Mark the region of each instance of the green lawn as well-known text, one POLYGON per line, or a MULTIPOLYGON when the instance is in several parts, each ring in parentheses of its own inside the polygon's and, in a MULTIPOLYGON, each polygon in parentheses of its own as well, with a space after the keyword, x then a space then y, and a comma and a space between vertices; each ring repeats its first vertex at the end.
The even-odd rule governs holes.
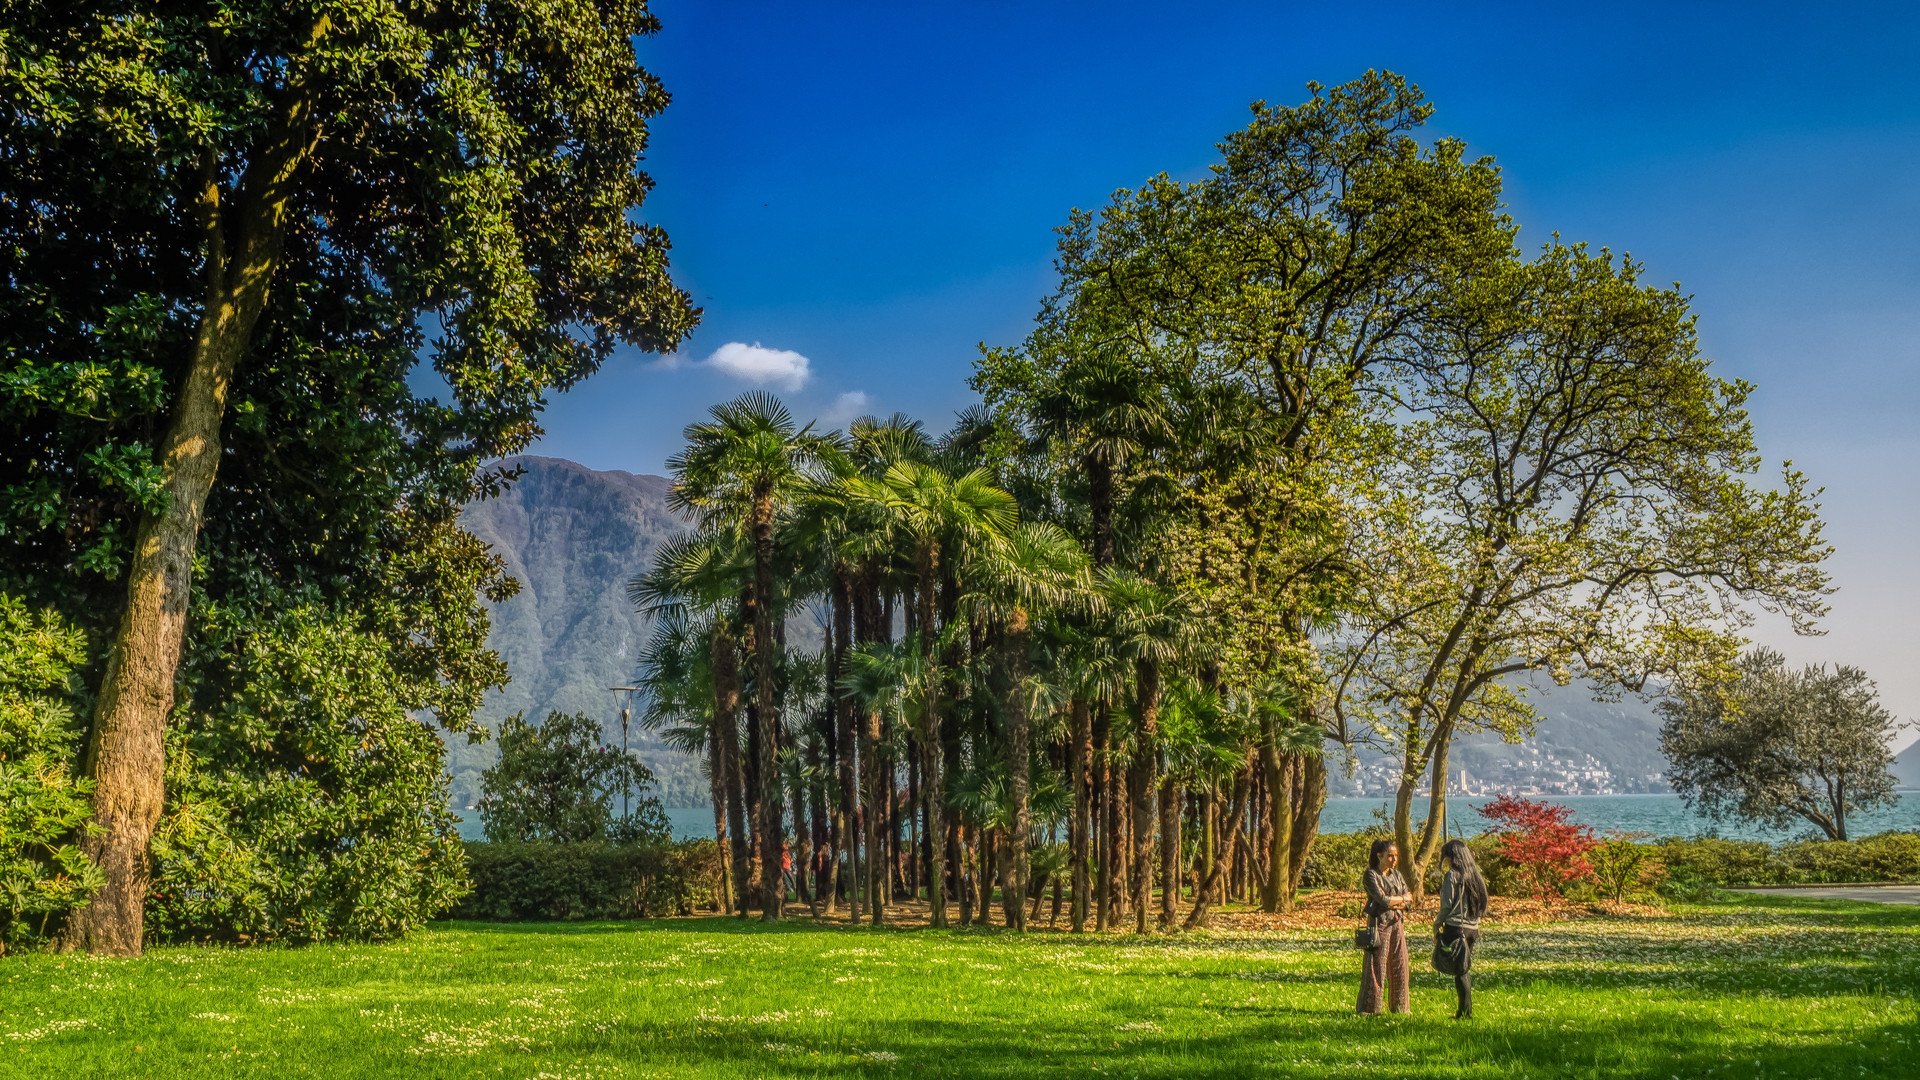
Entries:
POLYGON ((617 1078, 814 1076, 1303 1077, 1912 1077, 1920 1074, 1920 908, 1755 897, 1686 911, 1683 919, 1489 927, 1478 965, 1477 1020, 1452 1023, 1451 987, 1417 955, 1412 1018, 1353 1017, 1358 961, 1343 932, 1083 938, 1051 933, 852 931, 791 925, 772 930, 724 919, 585 925, 441 925, 393 945, 258 949, 162 948, 135 962, 38 955, 0 959, 0 1077, 398 1077, 617 1078))

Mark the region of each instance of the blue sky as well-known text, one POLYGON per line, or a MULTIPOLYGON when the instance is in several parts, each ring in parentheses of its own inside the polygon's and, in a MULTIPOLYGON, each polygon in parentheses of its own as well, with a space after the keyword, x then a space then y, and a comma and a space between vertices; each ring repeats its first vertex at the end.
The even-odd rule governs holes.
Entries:
POLYGON ((1824 486, 1838 593, 1826 638, 1797 640, 1765 626, 1759 635, 1800 660, 1857 662, 1880 681, 1886 701, 1904 716, 1920 716, 1920 568, 1914 557, 1920 525, 1920 302, 1920 5, 1515 4, 789 4, 656 0, 665 29, 641 50, 675 98, 656 125, 647 168, 658 184, 645 214, 673 236, 675 273, 707 313, 677 364, 626 354, 549 408, 538 452, 635 472, 660 472, 685 423, 761 378, 803 414, 837 422, 856 411, 908 411, 938 428, 971 398, 965 382, 977 345, 1017 342, 1051 283, 1052 230, 1073 206, 1092 208, 1156 172, 1196 177, 1253 100, 1299 101, 1309 80, 1336 84, 1375 66, 1416 80, 1439 107, 1432 128, 1499 159, 1525 244, 1561 236, 1632 253, 1657 281, 1679 281, 1695 298, 1704 345, 1722 373, 1755 381, 1754 418, 1770 458, 1792 458, 1824 486))

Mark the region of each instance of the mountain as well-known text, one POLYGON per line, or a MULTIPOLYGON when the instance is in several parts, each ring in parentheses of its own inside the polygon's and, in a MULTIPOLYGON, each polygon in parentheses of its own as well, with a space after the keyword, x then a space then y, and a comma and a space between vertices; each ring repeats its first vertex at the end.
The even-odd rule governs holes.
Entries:
MULTIPOLYGON (((524 475, 499 498, 473 504, 463 513, 463 524, 492 547, 523 586, 517 596, 493 609, 490 643, 506 661, 513 679, 504 692, 491 695, 481 715, 491 725, 516 712, 543 719, 548 711, 583 712, 601 720, 610 743, 619 743, 617 701, 608 688, 629 683, 649 627, 625 597, 625 584, 645 570, 659 544, 688 530, 666 506, 669 481, 661 477, 592 469, 563 459, 528 456, 505 463, 524 467, 524 475)), ((1449 758, 1453 788, 1476 792, 1579 794, 1665 791, 1658 719, 1650 707, 1631 698, 1618 703, 1596 703, 1580 687, 1547 687, 1532 696, 1543 718, 1533 740, 1514 746, 1485 733, 1458 739, 1449 758)), ((709 789, 696 760, 662 745, 653 733, 634 729, 630 744, 659 779, 661 800, 668 806, 705 806, 709 789)), ((479 774, 498 757, 492 742, 448 749, 455 807, 470 805, 478 794, 479 774)), ((1351 779, 1338 765, 1330 770, 1330 788, 1335 795, 1377 794, 1392 789, 1396 764, 1362 751, 1351 779)), ((816 639, 820 629, 807 615, 796 615, 787 628, 794 643, 816 639)), ((1901 756, 1906 785, 1920 786, 1920 749, 1901 756)))
MULTIPOLYGON (((1660 720, 1650 705, 1629 697, 1619 702, 1597 702, 1579 685, 1562 688, 1546 684, 1529 688, 1529 696, 1541 718, 1533 738, 1513 745, 1488 732, 1458 737, 1449 754, 1450 790, 1472 794, 1563 795, 1662 792, 1669 790, 1663 778, 1667 763, 1659 747, 1660 720)), ((1341 767, 1330 767, 1329 788, 1334 795, 1377 795, 1389 793, 1398 785, 1398 761, 1364 750, 1357 754, 1355 774, 1348 778, 1341 767)))
MULTIPOLYGON (((505 691, 491 694, 480 715, 491 727, 514 712, 542 720, 549 711, 583 712, 601 721, 609 743, 619 745, 618 702, 609 688, 630 683, 649 623, 626 598, 624 585, 644 571, 659 544, 688 530, 665 505, 670 482, 661 477, 591 469, 563 459, 527 456, 502 463, 526 470, 500 497, 467 506, 461 522, 505 560, 508 572, 522 583, 518 595, 492 608, 489 644, 506 660, 512 679, 505 691)), ((635 727, 629 743, 659 779, 662 802, 670 806, 706 806, 708 786, 695 759, 662 745, 654 734, 635 727)), ((497 760, 497 747, 492 742, 448 747, 455 807, 471 805, 479 793, 479 773, 497 760)))
POLYGON ((1891 770, 1896 778, 1898 787, 1905 789, 1920 790, 1920 741, 1908 747, 1895 757, 1891 770))

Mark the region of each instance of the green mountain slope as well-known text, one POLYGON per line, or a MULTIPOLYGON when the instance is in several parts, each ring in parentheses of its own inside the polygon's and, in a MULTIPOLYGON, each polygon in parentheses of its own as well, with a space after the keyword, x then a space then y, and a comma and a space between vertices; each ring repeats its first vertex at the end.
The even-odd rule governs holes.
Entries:
MULTIPOLYGON (((583 712, 600 720, 611 744, 619 744, 618 704, 608 688, 629 683, 648 623, 625 598, 625 584, 644 570, 660 543, 687 530, 665 506, 669 482, 661 477, 595 470, 556 458, 522 457, 505 463, 522 465, 526 473, 499 498, 468 506, 462 523, 505 560, 510 573, 521 582, 520 594, 494 609, 489 643, 506 660, 513 680, 504 692, 492 695, 481 715, 492 725, 514 712, 542 718, 550 711, 583 712)), ((695 760, 661 745, 654 735, 635 728, 631 744, 660 780, 660 794, 666 805, 705 806, 707 785, 695 760)), ((448 749, 455 807, 466 807, 478 794, 478 775, 498 757, 493 742, 473 746, 456 745, 448 749)))

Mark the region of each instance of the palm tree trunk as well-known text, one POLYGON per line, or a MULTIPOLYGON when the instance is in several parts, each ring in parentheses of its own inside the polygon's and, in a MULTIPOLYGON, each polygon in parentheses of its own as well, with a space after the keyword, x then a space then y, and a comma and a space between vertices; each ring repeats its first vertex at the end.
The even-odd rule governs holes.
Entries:
POLYGON ((723 756, 725 804, 727 813, 734 910, 741 918, 747 915, 750 892, 749 875, 752 856, 746 820, 744 772, 742 768, 737 722, 740 692, 737 662, 738 652, 723 614, 714 621, 710 649, 711 667, 714 681, 715 707, 713 738, 716 754, 723 756))
POLYGON ((1102 706, 1094 718, 1095 764, 1094 784, 1098 792, 1100 804, 1097 856, 1096 930, 1102 932, 1109 928, 1114 869, 1110 839, 1113 835, 1115 815, 1109 774, 1111 770, 1110 727, 1106 707, 1102 706))
POLYGON ((710 728, 708 735, 710 794, 715 823, 717 852, 722 874, 721 894, 723 914, 733 915, 735 890, 732 878, 732 860, 729 849, 729 836, 726 817, 728 804, 726 778, 727 770, 725 754, 717 729, 710 728))
POLYGON ((1030 738, 1029 697, 1026 684, 1027 674, 1029 617, 1024 609, 1015 609, 1008 621, 1005 637, 1011 686, 1007 703, 1008 755, 1012 804, 1012 820, 1009 831, 1009 856, 1014 897, 1010 908, 1017 932, 1026 930, 1025 899, 1029 880, 1027 842, 1032 826, 1029 802, 1030 738))
POLYGON ((1152 905, 1155 804, 1159 790, 1158 765, 1157 720, 1161 693, 1159 664, 1150 660, 1138 660, 1136 664, 1136 704, 1138 735, 1132 779, 1133 821, 1133 862, 1137 876, 1134 902, 1136 933, 1146 934, 1152 905))
MULTIPOLYGON (((1208 916, 1215 892, 1221 883, 1231 857, 1231 845, 1219 845, 1211 869, 1196 893, 1195 904, 1182 924, 1186 930, 1204 924, 1208 916)), ((1253 767, 1251 763, 1235 777, 1229 817, 1223 833, 1229 837, 1238 832, 1246 811, 1253 767)))
POLYGON ((761 883, 764 894, 763 921, 776 922, 781 918, 784 894, 781 869, 783 849, 779 777, 777 767, 775 668, 776 639, 773 630, 774 589, 772 567, 774 543, 774 506, 771 491, 763 485, 756 488, 752 514, 752 534, 754 546, 754 619, 756 667, 756 725, 759 736, 760 803, 763 809, 761 883))
POLYGON ((1090 898, 1088 865, 1091 824, 1093 749, 1091 710, 1085 698, 1077 696, 1071 702, 1071 719, 1073 730, 1072 762, 1071 767, 1074 789, 1073 817, 1070 841, 1072 868, 1073 905, 1070 918, 1071 928, 1074 933, 1084 932, 1089 912, 1090 898))
POLYGON ((1179 784, 1175 777, 1167 776, 1159 786, 1159 810, 1161 899, 1160 926, 1164 929, 1171 929, 1175 923, 1180 885, 1180 865, 1181 833, 1179 784))
MULTIPOLYGON (((924 794, 929 836, 945 836, 945 819, 941 727, 939 703, 940 689, 935 608, 939 553, 938 544, 929 537, 918 544, 919 598, 919 639, 922 647, 926 699, 923 703, 921 742, 924 794)), ((935 928, 947 928, 944 845, 933 845, 933 857, 929 870, 931 925, 935 928)))

